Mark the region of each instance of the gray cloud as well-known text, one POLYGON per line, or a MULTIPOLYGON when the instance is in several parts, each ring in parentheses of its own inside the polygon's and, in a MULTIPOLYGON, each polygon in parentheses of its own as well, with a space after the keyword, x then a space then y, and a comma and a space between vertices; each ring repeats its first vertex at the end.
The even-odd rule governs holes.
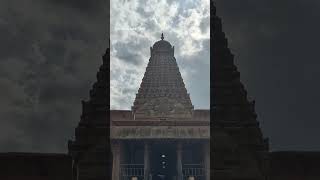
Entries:
POLYGON ((207 17, 203 19, 202 20, 200 24, 200 28, 202 32, 203 33, 207 33, 205 32, 210 31, 210 17, 207 17))
POLYGON ((0 2, 0 36, 1 40, 0 47, 0 93, 1 98, 0 107, 1 122, 0 135, 0 151, 62 152, 66 152, 67 140, 71 138, 80 116, 81 110, 81 99, 87 99, 89 91, 95 80, 95 75, 101 62, 101 56, 105 50, 107 42, 106 20, 107 8, 105 1, 47 1, 33 0, 27 3, 17 0, 5 1, 0 2))
MULTIPOLYGON (((2 0, 0 4, 0 114, 1 118, 0 137, 0 151, 66 152, 66 141, 73 136, 74 128, 78 123, 81 109, 80 99, 87 99, 89 90, 95 79, 95 74, 101 62, 101 56, 107 45, 107 7, 104 0, 88 1, 31 0, 27 2, 15 0, 2 0)), ((218 13, 223 19, 225 31, 229 38, 230 46, 236 57, 236 61, 250 96, 255 97, 260 122, 266 136, 270 137, 272 150, 295 149, 312 150, 320 148, 317 142, 319 124, 317 110, 320 100, 318 93, 320 89, 316 79, 319 75, 318 44, 320 37, 318 33, 320 28, 318 24, 320 3, 314 0, 310 1, 295 0, 291 1, 262 0, 258 1, 247 0, 243 1, 217 0, 218 13)), ((111 72, 119 84, 124 83, 121 79, 128 80, 126 86, 120 90, 119 106, 123 107, 131 104, 142 77, 149 54, 149 47, 158 39, 161 29, 154 20, 146 18, 149 14, 138 8, 139 15, 146 21, 142 29, 133 32, 126 40, 118 38, 123 47, 131 48, 127 55, 137 54, 137 58, 132 61, 136 68, 119 69, 114 67, 118 72, 124 71, 124 76, 111 72), (152 33, 145 31, 150 29, 152 33)), ((206 73, 193 72, 191 68, 202 69, 209 66, 202 60, 208 56, 208 40, 192 41, 192 45, 203 48, 201 54, 182 55, 185 36, 177 37, 180 32, 169 33, 167 28, 165 36, 176 48, 176 54, 181 71, 186 72, 185 82, 194 103, 201 107, 205 106, 206 92, 193 87, 206 87, 206 73)), ((181 7, 194 7, 190 1, 179 1, 177 12, 182 17, 188 17, 188 12, 181 7)), ((173 17, 171 23, 173 31, 185 26, 181 24, 178 17, 173 17)), ((206 18, 199 25, 203 34, 206 27, 206 18)), ((122 64, 129 60, 119 53, 122 64)), ((122 31, 120 35, 125 35, 127 31, 122 31)))
POLYGON ((90 1, 86 0, 48 0, 53 3, 64 6, 68 8, 76 9, 82 11, 88 12, 101 13, 101 11, 105 11, 106 3, 106 1, 104 0, 94 0, 90 1))
POLYGON ((139 52, 142 47, 140 42, 139 44, 133 42, 123 43, 119 42, 115 44, 114 45, 114 49, 115 49, 117 53, 116 54, 117 57, 127 63, 129 63, 135 65, 141 65, 143 62, 143 57, 139 55, 139 52), (128 48, 129 47, 131 48, 128 48))
MULTIPOLYGON (((115 109, 130 109, 142 79, 147 64, 150 56, 150 52, 149 47, 159 40, 161 32, 165 34, 165 39, 175 46, 175 54, 186 84, 196 108, 209 108, 209 51, 205 52, 209 48, 203 46, 205 41, 209 42, 209 31, 203 29, 210 26, 205 24, 209 17, 208 10, 209 1, 207 0, 193 2, 192 0, 188 2, 180 0, 169 1, 163 0, 147 0, 145 1, 123 1, 118 3, 118 1, 112 1, 111 12, 118 15, 111 17, 111 35, 112 39, 111 64, 111 107, 115 109), (128 70, 132 69, 133 64, 135 71, 129 73, 128 70), (199 81, 199 76, 206 76, 199 81), (198 93, 199 88, 204 91, 198 93)), ((209 46, 208 42, 204 45, 209 46)))

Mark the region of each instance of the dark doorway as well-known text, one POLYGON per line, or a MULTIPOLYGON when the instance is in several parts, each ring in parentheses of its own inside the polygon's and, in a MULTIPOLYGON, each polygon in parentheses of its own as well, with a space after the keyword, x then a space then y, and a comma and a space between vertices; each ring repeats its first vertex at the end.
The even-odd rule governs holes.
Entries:
POLYGON ((151 153, 151 168, 152 180, 174 180, 176 175, 176 149, 174 145, 170 144, 157 144, 152 146, 151 153))

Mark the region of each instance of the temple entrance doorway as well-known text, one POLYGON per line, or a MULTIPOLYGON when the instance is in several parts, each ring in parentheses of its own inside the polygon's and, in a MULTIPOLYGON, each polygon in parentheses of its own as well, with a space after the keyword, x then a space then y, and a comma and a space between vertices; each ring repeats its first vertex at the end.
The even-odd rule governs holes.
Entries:
POLYGON ((176 160, 177 160, 176 150, 176 146, 173 144, 160 143, 162 144, 154 144, 151 148, 151 155, 150 159, 151 161, 150 165, 152 180, 172 180, 176 179, 177 173, 177 164, 176 160))

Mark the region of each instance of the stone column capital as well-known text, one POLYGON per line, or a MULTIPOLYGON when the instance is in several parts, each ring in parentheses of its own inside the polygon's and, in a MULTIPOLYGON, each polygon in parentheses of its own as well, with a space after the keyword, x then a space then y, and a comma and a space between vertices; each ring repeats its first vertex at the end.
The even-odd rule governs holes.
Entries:
POLYGON ((182 151, 183 145, 181 142, 178 142, 176 147, 176 151, 182 151))
POLYGON ((148 142, 144 142, 144 148, 149 150, 150 148, 150 143, 148 142))
POLYGON ((112 152, 115 153, 119 153, 120 151, 121 146, 121 142, 113 142, 111 145, 112 152))

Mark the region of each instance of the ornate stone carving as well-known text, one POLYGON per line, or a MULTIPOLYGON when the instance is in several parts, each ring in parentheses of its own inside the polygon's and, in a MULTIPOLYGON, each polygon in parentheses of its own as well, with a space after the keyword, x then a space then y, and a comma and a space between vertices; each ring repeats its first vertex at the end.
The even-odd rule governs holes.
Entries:
POLYGON ((152 99, 149 101, 144 103, 140 108, 136 110, 136 114, 140 114, 141 116, 150 117, 173 117, 181 115, 183 115, 186 117, 191 117, 192 112, 191 111, 191 110, 186 108, 185 105, 184 105, 177 100, 175 99, 171 99, 167 97, 164 97, 160 98, 156 98, 152 99))
POLYGON ((210 130, 208 126, 196 126, 192 127, 182 126, 158 126, 160 127, 154 126, 116 126, 111 128, 111 139, 159 139, 163 138, 180 139, 209 139, 210 137, 210 130))
POLYGON ((150 118, 148 119, 157 118, 191 118, 192 113, 193 109, 189 95, 187 92, 173 53, 173 48, 170 43, 162 38, 161 40, 156 42, 151 50, 152 51, 150 59, 143 79, 139 90, 134 103, 132 110, 135 115, 135 118, 150 118))

